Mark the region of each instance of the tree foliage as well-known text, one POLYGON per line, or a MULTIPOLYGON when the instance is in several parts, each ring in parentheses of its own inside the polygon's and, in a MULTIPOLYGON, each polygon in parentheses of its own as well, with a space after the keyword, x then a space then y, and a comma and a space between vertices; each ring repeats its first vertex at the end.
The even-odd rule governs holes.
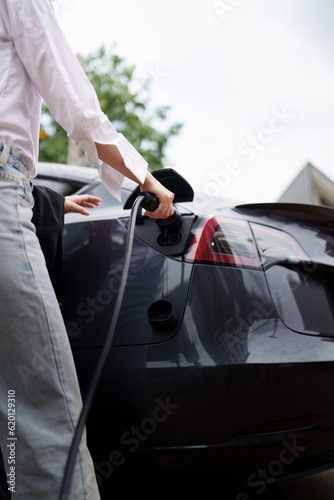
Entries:
MULTIPOLYGON (((136 81, 135 66, 128 66, 124 59, 115 54, 113 49, 109 53, 103 45, 95 52, 84 58, 80 58, 84 70, 95 89, 103 112, 106 114, 117 130, 123 134, 148 162, 150 170, 163 168, 166 154, 166 147, 170 138, 178 134, 182 126, 179 122, 168 126, 166 122, 170 106, 165 106, 152 110, 150 108, 150 88, 152 83, 149 77, 136 81), (166 127, 161 131, 162 123, 166 127)), ((42 127, 40 139, 40 161, 46 161, 64 163, 68 163, 68 141, 67 134, 58 123, 54 121, 47 107, 43 104, 42 115, 42 127), (42 137, 45 132, 46 136, 42 137)))

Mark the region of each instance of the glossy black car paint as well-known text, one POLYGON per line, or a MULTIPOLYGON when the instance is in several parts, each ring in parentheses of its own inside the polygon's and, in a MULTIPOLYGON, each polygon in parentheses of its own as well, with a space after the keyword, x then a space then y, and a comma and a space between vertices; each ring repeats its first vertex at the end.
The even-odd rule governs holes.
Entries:
MULTIPOLYGON (((332 395, 334 380, 334 332, 298 332, 284 324, 273 301, 273 285, 269 284, 268 275, 273 268, 283 270, 285 265, 278 263, 269 269, 187 262, 186 256, 197 228, 206 214, 211 213, 287 231, 303 246, 313 247, 311 237, 317 227, 322 227, 331 238, 333 234, 333 209, 308 206, 258 205, 236 206, 215 200, 199 203, 195 202, 177 204, 186 223, 180 231, 183 248, 182 253, 157 245, 157 227, 154 221, 145 220, 145 229, 138 227, 124 300, 116 334, 88 422, 88 437, 103 498, 108 498, 118 480, 127 488, 126 469, 139 470, 138 486, 157 477, 165 484, 173 478, 196 478, 196 484, 247 485, 254 493, 260 493, 266 483, 334 467, 334 405, 332 395), (150 305, 164 297, 176 308, 177 320, 169 330, 156 330, 148 323, 147 312, 150 305)), ((71 218, 65 228, 63 278, 56 288, 72 346, 81 386, 84 395, 109 328, 122 268, 129 211, 105 207, 100 213, 97 208, 89 219, 71 218)), ((328 289, 332 293, 331 257, 329 252, 326 271, 330 284, 328 289)), ((93 193, 102 191, 97 181, 81 190, 93 193)), ((124 200, 131 193, 124 190, 124 200)))

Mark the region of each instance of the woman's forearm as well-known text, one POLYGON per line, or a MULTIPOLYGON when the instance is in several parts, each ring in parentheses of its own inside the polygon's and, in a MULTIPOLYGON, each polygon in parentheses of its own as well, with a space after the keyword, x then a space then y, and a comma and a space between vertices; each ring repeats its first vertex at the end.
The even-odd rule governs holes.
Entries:
POLYGON ((118 149, 115 145, 95 143, 97 150, 98 155, 100 160, 101 160, 115 169, 126 177, 140 184, 140 182, 132 172, 128 169, 124 163, 123 159, 118 149))
POLYGON ((140 185, 142 191, 150 192, 156 195, 159 200, 159 207, 153 212, 145 212, 150 217, 156 219, 166 218, 173 214, 173 204, 174 194, 164 187, 158 180, 153 177, 151 173, 147 170, 144 182, 140 182, 132 172, 127 168, 119 151, 115 145, 103 144, 96 143, 95 142, 99 158, 104 162, 112 167, 128 178, 134 181, 140 185))

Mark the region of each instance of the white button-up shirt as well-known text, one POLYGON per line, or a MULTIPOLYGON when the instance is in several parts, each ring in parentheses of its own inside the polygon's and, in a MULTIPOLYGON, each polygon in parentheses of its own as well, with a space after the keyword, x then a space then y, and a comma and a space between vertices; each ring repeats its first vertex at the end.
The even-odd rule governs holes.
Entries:
POLYGON ((120 187, 124 178, 122 174, 99 160, 95 143, 112 144, 117 146, 127 168, 142 182, 145 178, 147 163, 123 135, 117 132, 101 109, 95 92, 76 57, 69 46, 58 24, 50 0, 0 0, 0 143, 8 144, 24 156, 28 164, 32 178, 36 176, 39 144, 40 119, 42 99, 45 101, 54 119, 63 127, 79 148, 84 151, 89 162, 97 167, 101 179, 112 194, 120 201, 120 187))

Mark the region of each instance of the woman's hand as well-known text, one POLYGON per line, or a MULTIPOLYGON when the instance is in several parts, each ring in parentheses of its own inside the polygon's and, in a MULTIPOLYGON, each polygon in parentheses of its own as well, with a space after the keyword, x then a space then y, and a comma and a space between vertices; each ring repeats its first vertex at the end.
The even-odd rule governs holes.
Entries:
POLYGON ((99 205, 102 200, 98 197, 87 194, 82 195, 76 195, 66 196, 64 203, 65 214, 70 213, 79 213, 83 215, 88 215, 91 213, 83 207, 92 208, 99 205))
POLYGON ((155 194, 159 201, 159 205, 157 209, 153 212, 145 211, 144 214, 149 217, 153 219, 164 219, 170 216, 174 213, 173 204, 174 194, 166 188, 156 179, 152 175, 149 171, 147 171, 145 180, 141 187, 141 191, 145 192, 149 192, 155 194))

